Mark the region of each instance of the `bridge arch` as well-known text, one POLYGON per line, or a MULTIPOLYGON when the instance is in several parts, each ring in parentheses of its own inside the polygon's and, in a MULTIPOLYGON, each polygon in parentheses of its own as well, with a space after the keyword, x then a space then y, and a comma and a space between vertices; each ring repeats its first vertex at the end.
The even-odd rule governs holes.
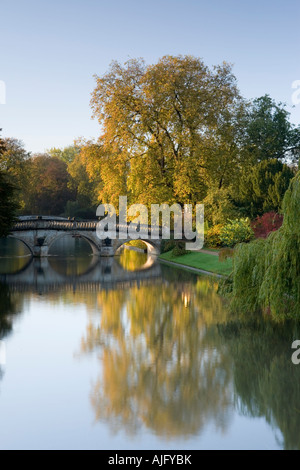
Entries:
POLYGON ((31 244, 31 240, 29 240, 26 238, 18 235, 12 234, 13 235, 9 235, 8 238, 14 239, 18 241, 19 241, 24 244, 29 251, 32 257, 33 255, 34 257, 34 248, 32 242, 31 244))
MULTIPOLYGON (((156 242, 154 241, 159 242, 159 240, 151 241, 153 240, 145 239, 138 239, 141 241, 146 245, 148 252, 148 254, 153 255, 159 255, 160 253, 160 247, 159 243, 154 243, 156 242)), ((129 239, 119 240, 120 239, 115 240, 114 249, 115 249, 115 253, 124 245, 132 240, 131 238, 127 238, 129 239)))
POLYGON ((90 237, 86 235, 78 234, 68 233, 62 232, 64 233, 56 233, 52 236, 48 238, 46 238, 46 240, 48 247, 48 253, 55 242, 67 237, 79 238, 85 240, 90 246, 92 250, 93 255, 99 255, 99 249, 96 244, 94 240, 90 237))

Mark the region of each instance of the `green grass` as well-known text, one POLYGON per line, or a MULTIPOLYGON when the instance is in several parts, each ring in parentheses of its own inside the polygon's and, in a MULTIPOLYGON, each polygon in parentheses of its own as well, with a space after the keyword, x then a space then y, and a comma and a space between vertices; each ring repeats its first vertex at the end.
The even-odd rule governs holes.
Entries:
POLYGON ((215 248, 205 247, 204 245, 203 249, 208 251, 215 252, 219 252, 220 250, 220 248, 215 248))
POLYGON ((228 258, 225 262, 220 262, 217 256, 204 253, 196 252, 192 252, 182 256, 173 256, 172 252, 168 252, 160 255, 160 259, 173 262, 181 265, 200 269, 211 272, 217 274, 227 275, 231 273, 232 267, 232 260, 228 258))

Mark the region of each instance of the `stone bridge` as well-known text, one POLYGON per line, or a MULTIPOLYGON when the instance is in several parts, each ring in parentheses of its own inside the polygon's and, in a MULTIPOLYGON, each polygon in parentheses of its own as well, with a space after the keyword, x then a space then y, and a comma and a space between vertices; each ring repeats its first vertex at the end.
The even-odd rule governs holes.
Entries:
MULTIPOLYGON (((98 221, 93 221, 79 222, 62 218, 44 217, 39 216, 37 217, 28 217, 20 218, 13 228, 9 237, 17 239, 24 243, 34 257, 47 257, 52 244, 61 238, 69 235, 75 238, 81 238, 87 241, 91 247, 94 255, 107 257, 115 255, 117 251, 122 245, 131 240, 131 238, 118 238, 118 233, 127 231, 128 226, 118 224, 116 228, 117 235, 117 239, 111 239, 108 231, 108 237, 104 240, 98 239, 96 231, 98 221)), ((145 237, 140 239, 146 244, 149 254, 159 255, 161 247, 161 238, 156 240, 151 240, 151 227, 147 227, 142 229, 144 230, 145 237)))

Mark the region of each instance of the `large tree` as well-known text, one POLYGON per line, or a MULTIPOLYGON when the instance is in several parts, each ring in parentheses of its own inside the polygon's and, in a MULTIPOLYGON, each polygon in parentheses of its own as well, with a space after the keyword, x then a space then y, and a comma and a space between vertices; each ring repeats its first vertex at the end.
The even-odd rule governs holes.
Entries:
POLYGON ((130 193, 132 200, 144 203, 163 202, 197 202, 205 196, 208 185, 216 178, 221 187, 225 178, 233 177, 237 158, 236 144, 231 135, 236 126, 236 117, 241 113, 244 106, 237 89, 235 78, 229 65, 225 63, 210 70, 200 59, 189 56, 165 56, 154 65, 148 66, 141 60, 130 60, 123 65, 114 62, 107 74, 101 77, 96 77, 97 85, 92 96, 92 108, 103 129, 100 141, 105 168, 102 172, 103 192, 111 198, 125 189, 119 183, 119 172, 126 180, 126 191, 130 193), (117 175, 117 187, 112 183, 113 174, 117 175), (229 163, 230 158, 235 160, 235 164, 229 163))
POLYGON ((99 200, 113 201, 121 194, 128 194, 132 201, 148 204, 158 202, 196 203, 207 198, 218 197, 219 191, 232 197, 243 173, 249 173, 252 167, 265 160, 275 159, 284 162, 298 160, 300 150, 300 129, 291 124, 285 106, 272 100, 267 94, 247 104, 239 94, 231 67, 226 63, 210 69, 200 59, 189 56, 165 56, 153 65, 147 66, 143 60, 130 60, 123 65, 114 61, 108 72, 101 77, 97 76, 91 103, 94 114, 104 130, 98 142, 85 147, 88 176, 97 182, 99 200))
POLYGON ((263 160, 248 170, 244 172, 240 179, 239 184, 234 190, 237 195, 234 199, 237 206, 242 214, 252 218, 252 219, 269 211, 280 212, 283 198, 291 180, 295 175, 295 171, 287 165, 274 158, 275 159, 263 160))
POLYGON ((244 132, 244 150, 252 157, 251 159, 254 164, 261 161, 274 158, 286 161, 298 161, 300 154, 300 128, 293 125, 289 120, 290 114, 282 103, 276 103, 268 94, 253 101, 249 110, 248 116, 244 132))
POLYGON ((26 168, 26 164, 31 154, 25 150, 23 142, 17 139, 13 138, 3 138, 4 150, 0 154, 0 169, 6 172, 16 184, 21 185, 23 179, 27 172, 26 168))

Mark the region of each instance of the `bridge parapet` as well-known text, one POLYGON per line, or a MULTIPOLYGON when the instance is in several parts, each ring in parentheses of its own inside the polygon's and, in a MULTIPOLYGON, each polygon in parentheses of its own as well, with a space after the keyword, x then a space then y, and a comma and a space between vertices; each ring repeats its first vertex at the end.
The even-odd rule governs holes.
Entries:
POLYGON ((13 232, 33 230, 56 230, 73 231, 80 230, 95 231, 97 226, 97 221, 82 222, 70 221, 65 221, 43 220, 38 220, 34 221, 30 220, 31 221, 20 221, 15 224, 12 229, 13 232))
MULTIPOLYGON (((95 231, 97 228, 98 221, 85 221, 81 222, 75 221, 70 221, 52 220, 42 219, 40 220, 20 220, 13 226, 12 231, 42 230, 66 230, 70 231, 75 230, 90 230, 95 231)), ((154 234, 158 237, 162 239, 163 227, 153 227, 149 225, 145 225, 133 224, 131 229, 138 229, 141 233, 146 235, 150 238, 154 234)), ((127 232, 129 224, 122 224, 116 223, 116 232, 127 232)), ((171 235, 173 235, 173 231, 170 231, 171 235)))

